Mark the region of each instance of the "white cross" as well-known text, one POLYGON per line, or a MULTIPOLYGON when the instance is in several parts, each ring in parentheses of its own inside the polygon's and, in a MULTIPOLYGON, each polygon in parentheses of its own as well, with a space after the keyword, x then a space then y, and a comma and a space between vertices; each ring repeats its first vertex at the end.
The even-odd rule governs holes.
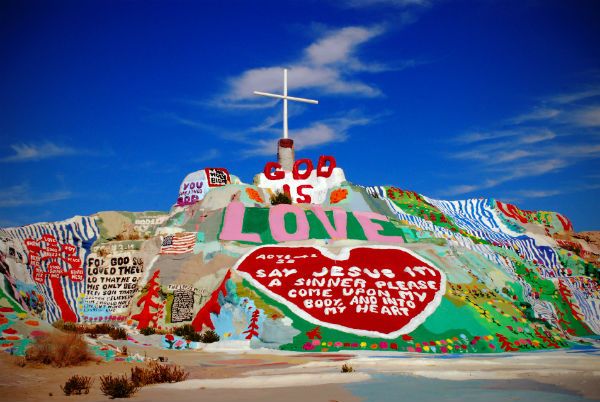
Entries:
POLYGON ((287 91, 288 87, 287 78, 287 69, 284 69, 284 84, 283 95, 274 94, 256 91, 253 92, 254 94, 264 96, 280 99, 283 99, 283 131, 284 135, 283 138, 288 139, 288 100, 301 102, 313 104, 318 104, 318 101, 309 99, 288 96, 287 91))

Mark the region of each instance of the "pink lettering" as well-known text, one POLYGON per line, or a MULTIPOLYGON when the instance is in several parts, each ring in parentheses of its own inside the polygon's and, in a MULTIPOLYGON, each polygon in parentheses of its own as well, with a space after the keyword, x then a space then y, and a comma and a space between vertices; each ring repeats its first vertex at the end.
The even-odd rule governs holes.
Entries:
POLYGON ((347 215, 345 210, 336 207, 332 208, 335 227, 333 227, 321 205, 314 205, 311 209, 315 215, 320 221, 323 225, 329 236, 333 239, 347 239, 347 215))
POLYGON ((306 240, 309 236, 309 225, 304 210, 298 207, 286 204, 279 204, 270 208, 269 215, 269 223, 273 238, 278 242, 298 240, 306 240), (285 226, 285 215, 289 213, 294 214, 296 219, 296 229, 295 233, 287 233, 285 226))
POLYGON ((229 203, 226 209, 223 226, 219 238, 222 240, 234 240, 260 243, 261 241, 260 235, 256 233, 242 233, 242 230, 245 212, 245 208, 244 204, 238 201, 234 201, 229 203))

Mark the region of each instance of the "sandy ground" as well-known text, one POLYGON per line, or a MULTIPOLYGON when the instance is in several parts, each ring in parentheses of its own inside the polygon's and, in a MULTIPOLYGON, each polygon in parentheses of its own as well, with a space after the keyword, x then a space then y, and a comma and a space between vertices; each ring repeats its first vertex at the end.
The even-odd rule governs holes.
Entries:
MULTIPOLYGON (((511 355, 473 356, 449 359, 397 354, 392 358, 372 353, 352 355, 344 354, 289 354, 285 353, 263 354, 259 352, 213 353, 198 351, 168 351, 147 348, 147 356, 160 355, 185 367, 190 373, 189 379, 183 383, 154 385, 142 388, 131 400, 136 401, 166 400, 171 401, 189 401, 208 400, 216 402, 235 401, 297 401, 352 402, 362 400, 343 387, 346 382, 367 381, 376 373, 390 373, 439 379, 460 381, 474 379, 497 380, 528 380, 557 387, 600 401, 600 353, 564 351, 511 355), (339 373, 343 363, 350 363, 357 372, 346 374, 339 373)), ((110 373, 115 374, 128 373, 134 363, 114 362, 90 363, 84 366, 64 368, 17 366, 11 356, 0 354, 0 400, 13 401, 104 401, 108 399, 99 390, 99 376, 110 373), (89 395, 66 397, 58 387, 73 373, 95 377, 95 383, 89 395)))

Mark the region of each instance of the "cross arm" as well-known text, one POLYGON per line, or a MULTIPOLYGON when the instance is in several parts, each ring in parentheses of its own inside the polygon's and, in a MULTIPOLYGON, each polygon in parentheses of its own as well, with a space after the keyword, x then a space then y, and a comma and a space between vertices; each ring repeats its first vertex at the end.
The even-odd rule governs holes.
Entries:
POLYGON ((266 93, 264 92, 254 91, 253 94, 258 95, 275 98, 280 99, 286 99, 288 100, 301 102, 313 104, 318 104, 318 101, 309 99, 294 97, 275 94, 266 93))

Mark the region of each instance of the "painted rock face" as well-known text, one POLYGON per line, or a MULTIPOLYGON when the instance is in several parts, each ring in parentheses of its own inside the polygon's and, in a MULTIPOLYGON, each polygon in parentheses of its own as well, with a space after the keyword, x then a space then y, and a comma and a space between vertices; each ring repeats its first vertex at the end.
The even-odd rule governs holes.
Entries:
POLYGON ((292 247, 264 246, 255 249, 239 260, 235 267, 238 273, 269 296, 289 307, 295 314, 315 324, 363 336, 380 337, 391 339, 415 329, 437 308, 445 291, 445 276, 442 271, 409 250, 397 247, 365 247, 345 248, 337 255, 331 254, 328 250, 317 247, 292 247))

